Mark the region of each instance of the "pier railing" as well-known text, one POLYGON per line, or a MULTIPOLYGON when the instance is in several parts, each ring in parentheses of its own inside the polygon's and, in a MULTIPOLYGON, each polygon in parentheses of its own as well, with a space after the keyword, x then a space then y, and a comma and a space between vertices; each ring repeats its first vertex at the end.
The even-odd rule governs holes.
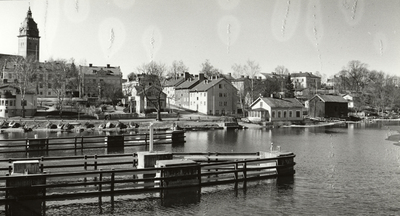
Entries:
MULTIPOLYGON (((166 190, 185 188, 197 188, 198 191, 203 186, 234 183, 236 188, 239 182, 244 182, 252 180, 275 177, 294 174, 294 153, 289 153, 270 158, 259 157, 255 159, 234 160, 222 161, 204 161, 182 166, 160 167, 138 169, 134 167, 117 169, 112 166, 120 164, 110 164, 107 169, 101 167, 98 160, 97 169, 82 171, 58 172, 43 172, 47 169, 42 169, 40 174, 16 174, 0 177, 0 204, 5 206, 6 213, 14 206, 26 202, 30 205, 35 205, 30 201, 34 200, 40 202, 39 206, 44 206, 46 201, 62 199, 78 199, 86 197, 96 198, 100 208, 103 202, 103 197, 109 197, 113 206, 114 196, 126 194, 130 195, 155 192, 167 196, 166 190)), ((126 157, 126 162, 133 166, 136 164, 131 159, 135 159, 134 155, 115 155, 121 158, 126 157)), ((196 154, 181 154, 173 156, 179 158, 196 155, 196 154)), ((257 156, 257 153, 247 155, 250 156, 257 156)), ((175 161, 184 161, 182 158, 175 161)), ((48 168, 52 168, 49 164, 48 168)))
MULTIPOLYGON (((136 134, 113 135, 105 136, 86 136, 64 137, 60 138, 56 137, 36 138, 16 139, 0 140, 0 154, 23 154, 27 157, 47 156, 49 152, 62 151, 70 151, 75 153, 75 155, 79 154, 83 154, 84 150, 100 149, 104 149, 110 152, 121 152, 126 147, 135 147, 148 146, 150 142, 150 133, 138 133, 136 134)), ((168 131, 164 132, 158 132, 154 133, 154 144, 182 144, 185 142, 184 137, 184 131, 168 131)))

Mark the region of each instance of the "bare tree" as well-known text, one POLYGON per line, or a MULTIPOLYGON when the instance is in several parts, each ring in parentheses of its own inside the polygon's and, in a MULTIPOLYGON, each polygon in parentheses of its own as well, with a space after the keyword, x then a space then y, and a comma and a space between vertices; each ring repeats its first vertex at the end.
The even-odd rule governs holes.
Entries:
POLYGON ((162 120, 161 115, 162 104, 163 106, 162 100, 163 90, 166 81, 165 74, 167 70, 165 64, 160 63, 156 63, 152 61, 152 62, 143 65, 137 68, 138 74, 142 74, 143 76, 139 83, 139 86, 147 101, 153 105, 157 112, 157 120, 160 121, 162 120))
POLYGON ((275 68, 274 72, 279 75, 285 75, 289 74, 289 70, 285 67, 281 65, 279 65, 275 68))
POLYGON ((33 89, 34 89, 37 76, 38 63, 34 58, 33 56, 29 56, 26 58, 15 57, 13 60, 15 67, 15 80, 14 85, 18 88, 21 95, 22 117, 25 118, 25 111, 26 101, 25 99, 26 93, 33 89))
POLYGON ((48 82, 47 84, 57 96, 57 106, 59 111, 59 115, 62 116, 63 108, 64 104, 64 100, 66 97, 66 86, 68 82, 69 84, 68 78, 69 80, 68 74, 70 69, 68 68, 66 60, 57 60, 55 61, 54 60, 46 62, 47 66, 50 70, 50 72, 48 75, 48 82))
POLYGON ((188 72, 189 70, 189 68, 184 64, 182 60, 178 61, 176 60, 174 61, 173 61, 172 65, 169 70, 168 73, 167 77, 177 77, 177 75, 181 73, 188 72))
POLYGON ((343 70, 347 72, 347 76, 349 79, 351 83, 352 87, 352 89, 356 91, 356 92, 360 92, 364 86, 365 84, 366 78, 368 73, 367 64, 363 63, 362 63, 359 61, 354 60, 349 62, 346 68, 343 70))
POLYGON ((205 77, 207 77, 218 76, 222 74, 222 71, 216 68, 212 65, 211 64, 209 60, 207 58, 206 60, 203 64, 202 62, 202 70, 201 68, 200 73, 203 73, 205 77))

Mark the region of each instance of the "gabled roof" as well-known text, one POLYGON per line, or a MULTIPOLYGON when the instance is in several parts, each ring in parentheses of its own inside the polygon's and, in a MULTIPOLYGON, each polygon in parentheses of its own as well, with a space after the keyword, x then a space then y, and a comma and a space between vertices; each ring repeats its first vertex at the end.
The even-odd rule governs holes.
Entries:
POLYGON ((225 81, 231 85, 236 91, 237 89, 231 83, 224 78, 217 78, 219 79, 205 80, 201 82, 197 85, 191 89, 190 90, 191 92, 196 91, 201 92, 206 91, 219 83, 223 81, 225 81))
POLYGON ((348 103, 348 101, 342 97, 337 95, 321 95, 317 94, 311 98, 310 101, 314 99, 315 97, 319 97, 321 100, 321 101, 326 102, 333 102, 344 103, 348 103))
POLYGON ((250 106, 250 107, 257 103, 258 101, 262 100, 272 108, 303 108, 303 104, 295 98, 278 98, 264 97, 260 97, 254 101, 250 106))
MULTIPOLYGON (((146 92, 154 88, 156 88, 156 90, 160 92, 160 93, 165 95, 165 93, 158 87, 153 85, 151 86, 146 86, 145 88, 146 92)), ((135 90, 136 88, 137 94, 138 95, 140 95, 144 93, 144 87, 142 86, 134 86, 135 90)))
POLYGON ((292 73, 290 74, 292 78, 295 77, 303 77, 318 78, 322 78, 320 77, 315 75, 310 72, 300 72, 298 73, 292 73))
POLYGON ((175 88, 176 90, 181 89, 190 89, 192 88, 201 82, 199 79, 188 79, 182 83, 175 88))
POLYGON ((184 82, 185 81, 185 77, 180 77, 178 78, 173 78, 169 79, 166 81, 164 86, 167 87, 172 87, 177 86, 184 82))

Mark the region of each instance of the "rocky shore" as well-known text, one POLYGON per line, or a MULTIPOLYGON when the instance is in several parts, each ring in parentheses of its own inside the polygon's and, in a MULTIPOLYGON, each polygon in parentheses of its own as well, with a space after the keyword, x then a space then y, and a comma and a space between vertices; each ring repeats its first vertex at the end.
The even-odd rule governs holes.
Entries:
MULTIPOLYGON (((201 121, 189 120, 185 121, 171 120, 160 121, 150 120, 146 121, 128 120, 115 120, 111 121, 99 120, 40 120, 30 119, 28 120, 21 119, 17 120, 3 120, 0 125, 0 132, 15 131, 21 132, 42 131, 65 131, 78 132, 98 130, 99 131, 125 131, 141 129, 148 129, 151 123, 154 129, 159 130, 177 129, 186 130, 204 130, 223 129, 218 122, 212 121, 201 121)), ((247 128, 247 126, 237 125, 241 128, 247 128)))

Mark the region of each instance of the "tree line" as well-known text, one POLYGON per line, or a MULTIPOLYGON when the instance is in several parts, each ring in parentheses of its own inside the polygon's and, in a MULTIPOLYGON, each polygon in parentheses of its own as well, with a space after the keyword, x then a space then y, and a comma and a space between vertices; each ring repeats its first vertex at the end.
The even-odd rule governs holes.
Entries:
POLYGON ((400 110, 400 88, 398 88, 399 77, 390 75, 382 71, 372 70, 368 70, 368 65, 357 60, 353 60, 348 63, 342 70, 333 76, 334 89, 335 91, 343 94, 349 93, 355 96, 355 104, 356 110, 370 109, 374 109, 379 112, 386 110, 400 110))

